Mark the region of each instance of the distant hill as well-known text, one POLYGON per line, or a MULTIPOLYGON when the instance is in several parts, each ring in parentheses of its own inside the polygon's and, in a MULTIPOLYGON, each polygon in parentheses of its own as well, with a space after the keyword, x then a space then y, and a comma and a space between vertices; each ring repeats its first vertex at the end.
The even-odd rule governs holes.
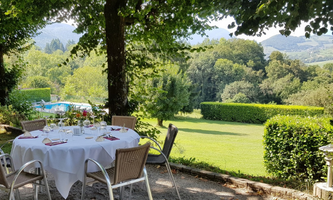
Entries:
MULTIPOLYGON (((287 37, 280 35, 275 35, 270 38, 263 41, 261 43, 264 49, 264 53, 265 53, 267 57, 274 51, 279 51, 288 55, 292 59, 297 59, 301 60, 305 63, 310 64, 316 62, 323 62, 333 60, 333 35, 326 35, 318 36, 314 35, 308 39, 303 36, 298 37, 292 36, 287 37)), ((75 27, 67 24, 59 23, 55 23, 45 27, 44 29, 40 30, 41 34, 32 39, 36 40, 36 45, 43 49, 45 48, 46 43, 51 43, 52 39, 58 39, 62 42, 64 46, 67 44, 68 40, 73 40, 77 43, 82 35, 73 33, 75 27)), ((207 37, 203 37, 199 35, 193 35, 188 41, 191 45, 195 45, 203 42, 206 38, 213 39, 219 39, 221 38, 230 39, 229 32, 228 30, 221 28, 215 29, 206 31, 207 37)))
POLYGON ((46 43, 51 43, 52 39, 58 39, 62 42, 64 46, 67 44, 68 40, 73 40, 76 42, 78 42, 81 35, 72 32, 76 28, 70 25, 62 23, 55 23, 47 26, 41 30, 40 29, 41 34, 33 38, 37 44, 34 44, 44 50, 46 43))
MULTIPOLYGON (((45 48, 46 43, 51 43, 52 39, 57 39, 57 38, 62 42, 64 46, 67 44, 68 40, 73 40, 76 42, 78 42, 81 35, 72 32, 76 28, 72 26, 67 24, 61 23, 53 23, 55 24, 48 25, 43 29, 39 31, 42 33, 34 38, 36 45, 43 49, 45 48)), ((204 41, 204 39, 209 38, 210 40, 223 38, 230 39, 229 33, 226 29, 218 28, 220 29, 215 29, 206 31, 207 36, 209 37, 203 37, 197 34, 192 36, 188 41, 191 45, 195 45, 204 41)))
POLYGON ((291 36, 286 37, 281 35, 276 35, 272 37, 261 42, 261 43, 264 48, 264 51, 267 57, 274 51, 279 51, 285 53, 292 59, 297 59, 301 60, 306 63, 320 62, 329 60, 333 60, 333 35, 323 35, 321 36, 313 35, 309 38, 305 38, 304 36, 297 37, 291 36))

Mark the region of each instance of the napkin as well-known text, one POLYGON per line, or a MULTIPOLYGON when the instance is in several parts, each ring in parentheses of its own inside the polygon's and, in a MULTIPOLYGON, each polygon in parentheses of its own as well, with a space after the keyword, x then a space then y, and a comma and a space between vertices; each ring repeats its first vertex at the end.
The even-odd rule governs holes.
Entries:
POLYGON ((53 142, 48 138, 44 138, 42 142, 43 143, 45 144, 53 142))
POLYGON ((18 139, 31 139, 38 138, 38 136, 22 136, 18 137, 18 139))
POLYGON ((119 138, 112 136, 110 137, 104 137, 105 139, 113 141, 115 140, 119 140, 119 138))
POLYGON ((53 146, 61 144, 68 143, 64 141, 59 141, 55 142, 45 143, 45 145, 49 146, 53 146))
POLYGON ((101 142, 105 140, 103 136, 99 136, 96 138, 96 142, 101 142))
POLYGON ((30 132, 28 131, 24 131, 24 136, 28 136, 26 137, 30 136, 31 137, 32 136, 30 132))
POLYGON ((122 133, 128 132, 126 131, 129 129, 125 129, 123 126, 120 131, 122 133))

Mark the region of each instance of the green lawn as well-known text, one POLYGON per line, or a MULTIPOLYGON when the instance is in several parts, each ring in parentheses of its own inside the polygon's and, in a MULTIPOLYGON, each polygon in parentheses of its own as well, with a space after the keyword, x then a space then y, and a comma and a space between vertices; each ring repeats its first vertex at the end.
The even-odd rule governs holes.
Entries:
MULTIPOLYGON (((159 140, 164 140, 167 130, 168 123, 171 123, 178 127, 179 131, 176 140, 176 148, 174 147, 171 153, 171 157, 177 157, 194 158, 198 161, 203 161, 218 167, 224 170, 238 172, 250 175, 259 176, 267 176, 263 163, 263 144, 262 144, 264 129, 264 125, 218 121, 201 119, 197 110, 194 115, 188 116, 178 116, 172 120, 164 121, 164 127, 158 128, 163 132, 159 140)), ((144 119, 143 121, 148 122, 153 125, 157 124, 157 119, 144 119)))

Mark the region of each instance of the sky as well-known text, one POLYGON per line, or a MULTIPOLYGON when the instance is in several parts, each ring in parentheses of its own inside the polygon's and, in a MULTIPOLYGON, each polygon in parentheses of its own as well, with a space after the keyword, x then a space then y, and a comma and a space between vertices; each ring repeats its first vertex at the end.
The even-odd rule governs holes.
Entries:
MULTIPOLYGON (((266 30, 266 35, 262 35, 261 37, 253 36, 249 36, 242 34, 243 35, 238 35, 237 38, 253 40, 257 41, 258 43, 271 37, 275 35, 280 34, 279 31, 280 30, 276 28, 272 28, 267 31, 266 30)), ((234 32, 235 28, 233 29, 228 29, 228 24, 230 24, 235 20, 231 17, 229 17, 222 20, 212 22, 211 25, 214 25, 220 28, 223 28, 229 31, 230 32, 234 32)), ((304 36, 305 34, 305 33, 304 29, 306 25, 305 23, 303 24, 293 32, 292 31, 291 36, 304 36)), ((71 20, 67 22, 61 22, 71 25, 73 25, 73 20, 71 20)))
MULTIPOLYGON (((251 36, 247 36, 243 34, 242 35, 238 35, 237 38, 253 40, 260 42, 269 38, 275 35, 280 34, 279 31, 280 30, 276 28, 272 28, 267 31, 266 30, 266 35, 262 35, 261 37, 251 36)), ((227 18, 220 21, 210 23, 217 26, 220 28, 223 28, 229 31, 229 32, 233 32, 235 31, 235 27, 234 29, 228 29, 228 24, 231 24, 232 21, 234 21, 234 19, 230 17, 227 18)), ((305 23, 303 24, 293 32, 292 31, 291 36, 304 36, 305 32, 304 29, 306 25, 305 23)))

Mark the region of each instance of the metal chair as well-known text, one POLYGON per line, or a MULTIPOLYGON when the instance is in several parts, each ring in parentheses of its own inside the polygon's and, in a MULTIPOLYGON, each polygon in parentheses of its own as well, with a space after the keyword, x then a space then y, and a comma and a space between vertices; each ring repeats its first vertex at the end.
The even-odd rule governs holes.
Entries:
POLYGON ((85 166, 84 170, 85 172, 82 190, 81 200, 85 199, 84 198, 85 190, 85 186, 87 183, 87 177, 91 178, 102 183, 107 184, 110 199, 113 200, 114 199, 112 190, 116 188, 122 187, 126 185, 131 185, 130 190, 130 195, 132 190, 132 184, 141 181, 145 181, 149 199, 153 200, 149 185, 147 173, 145 167, 145 163, 149 152, 150 144, 148 143, 138 147, 122 149, 116 149, 116 155, 115 166, 111 168, 106 169, 100 164, 96 161, 90 158, 85 161, 85 166), (98 166, 100 171, 89 173, 87 171, 87 167, 89 162, 91 162, 98 166))
POLYGON ((125 127, 129 128, 134 130, 137 118, 132 116, 112 116, 112 125, 120 126, 124 126, 125 123, 125 127))
MULTIPOLYGON (((30 184, 41 185, 43 179, 44 184, 42 184, 46 187, 48 198, 50 200, 51 200, 51 197, 47 180, 45 171, 41 162, 41 161, 36 160, 32 160, 24 164, 20 169, 16 170, 13 164, 11 165, 11 169, 7 170, 5 165, 0 165, 0 184, 6 188, 7 189, 9 189, 9 200, 14 199, 14 190, 16 191, 16 195, 18 195, 18 199, 20 199, 19 192, 19 188, 27 184, 30 184), (35 167, 36 163, 38 163, 40 167, 40 174, 35 174, 23 171, 29 167, 35 167)), ((8 154, 2 154, 4 155, 0 155, 0 160, 3 161, 10 159, 10 160, 12 164, 12 157, 8 154)), ((38 187, 35 187, 34 199, 38 199, 38 187)))
POLYGON ((149 154, 146 163, 151 164, 159 164, 157 165, 165 164, 168 172, 175 188, 179 200, 181 200, 181 199, 175 180, 172 174, 172 173, 168 159, 169 156, 176 137, 178 132, 178 128, 172 124, 169 124, 168 131, 165 140, 164 144, 163 149, 162 149, 160 144, 155 140, 149 137, 145 136, 141 136, 141 138, 146 138, 152 141, 156 144, 158 148, 151 146, 150 148, 155 150, 161 153, 157 155, 153 154, 149 154))
MULTIPOLYGON (((12 169, 11 162, 10 158, 7 157, 6 159, 1 159, 1 163, 5 168, 6 166, 6 170, 8 174, 12 169)), ((11 140, 8 140, 0 146, 0 155, 4 155, 6 154, 3 150, 2 148, 6 145, 12 143, 14 139, 9 139, 11 140)))
POLYGON ((45 119, 37 119, 39 120, 25 121, 21 121, 21 123, 22 129, 27 131, 42 130, 47 124, 47 120, 45 119))

